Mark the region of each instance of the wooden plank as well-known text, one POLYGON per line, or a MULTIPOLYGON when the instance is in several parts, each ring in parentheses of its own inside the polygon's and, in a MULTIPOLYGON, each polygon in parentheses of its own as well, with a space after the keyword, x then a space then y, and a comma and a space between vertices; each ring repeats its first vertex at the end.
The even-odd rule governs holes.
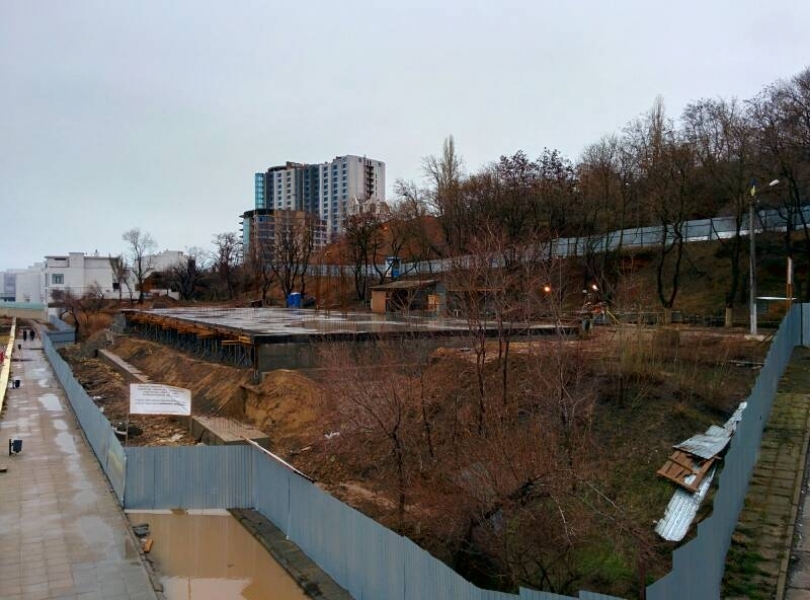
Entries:
POLYGON ((682 451, 677 450, 670 456, 662 467, 657 472, 657 474, 672 481, 692 493, 696 492, 700 484, 708 472, 715 459, 704 460, 682 451), (686 478, 692 475, 695 476, 693 481, 687 483, 686 478))

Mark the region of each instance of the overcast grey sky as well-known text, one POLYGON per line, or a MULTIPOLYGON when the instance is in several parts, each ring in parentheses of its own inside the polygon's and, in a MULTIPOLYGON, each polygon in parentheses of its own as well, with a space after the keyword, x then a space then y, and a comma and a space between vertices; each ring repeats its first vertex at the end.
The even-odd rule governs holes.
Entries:
POLYGON ((383 1, 310 2, 166 0, 0 0, 0 211, 3 227, 0 248, 0 269, 27 267, 47 255, 77 251, 119 254, 126 249, 120 234, 134 226, 152 234, 161 249, 207 248, 216 233, 238 230, 240 213, 253 207, 253 173, 284 161, 321 162, 343 154, 363 154, 386 162, 389 193, 396 178, 421 179, 421 157, 439 153, 443 139, 451 133, 469 171, 521 148, 534 158, 549 146, 575 160, 586 145, 620 129, 648 108, 661 93, 670 116, 677 117, 688 102, 704 97, 750 97, 775 79, 788 78, 810 64, 810 1, 763 0, 652 2, 648 1, 383 1))

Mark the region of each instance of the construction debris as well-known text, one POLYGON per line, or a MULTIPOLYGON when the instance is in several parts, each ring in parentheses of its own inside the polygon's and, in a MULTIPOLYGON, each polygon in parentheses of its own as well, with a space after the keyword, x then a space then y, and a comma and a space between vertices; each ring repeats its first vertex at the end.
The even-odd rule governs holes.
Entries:
POLYGON ((677 449, 698 457, 708 460, 720 454, 725 448, 729 442, 732 434, 723 427, 712 425, 705 433, 696 435, 674 446, 677 449))
POLYGON ((703 459, 686 452, 677 449, 667 460, 663 467, 656 473, 672 481, 688 491, 693 493, 697 492, 699 487, 707 473, 714 463, 714 458, 703 459))
POLYGON ((680 541, 686 534, 697 513, 700 505, 707 494, 716 470, 715 465, 728 445, 740 421, 747 404, 743 401, 723 426, 712 425, 702 434, 698 434, 674 446, 675 451, 657 473, 675 483, 679 486, 669 503, 663 519, 656 525, 656 532, 664 539, 670 541, 680 541))
POLYGON ((714 476, 716 469, 712 468, 702 482, 696 493, 692 493, 680 488, 676 490, 665 511, 665 515, 656 525, 656 533, 665 540, 677 542, 683 539, 696 515, 701 504, 707 494, 714 476))

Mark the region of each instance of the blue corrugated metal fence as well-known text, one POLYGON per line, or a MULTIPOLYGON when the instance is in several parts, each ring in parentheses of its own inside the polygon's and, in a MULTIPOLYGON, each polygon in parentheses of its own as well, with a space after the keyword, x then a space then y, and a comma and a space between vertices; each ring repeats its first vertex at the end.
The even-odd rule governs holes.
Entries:
POLYGON ((121 445, 114 433, 110 423, 73 376, 70 367, 59 355, 48 336, 41 336, 44 353, 50 362, 59 381, 65 391, 71 406, 92 449, 120 502, 124 501, 127 458, 121 445))

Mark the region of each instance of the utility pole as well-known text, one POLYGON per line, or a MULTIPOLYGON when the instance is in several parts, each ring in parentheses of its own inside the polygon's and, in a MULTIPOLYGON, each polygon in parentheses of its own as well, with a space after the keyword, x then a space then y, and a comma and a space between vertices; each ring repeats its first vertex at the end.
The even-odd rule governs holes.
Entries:
POLYGON ((749 289, 750 331, 750 336, 757 336, 756 278, 756 265, 755 226, 756 188, 754 184, 751 189, 751 200, 749 206, 749 240, 750 244, 749 255, 750 282, 749 289))

